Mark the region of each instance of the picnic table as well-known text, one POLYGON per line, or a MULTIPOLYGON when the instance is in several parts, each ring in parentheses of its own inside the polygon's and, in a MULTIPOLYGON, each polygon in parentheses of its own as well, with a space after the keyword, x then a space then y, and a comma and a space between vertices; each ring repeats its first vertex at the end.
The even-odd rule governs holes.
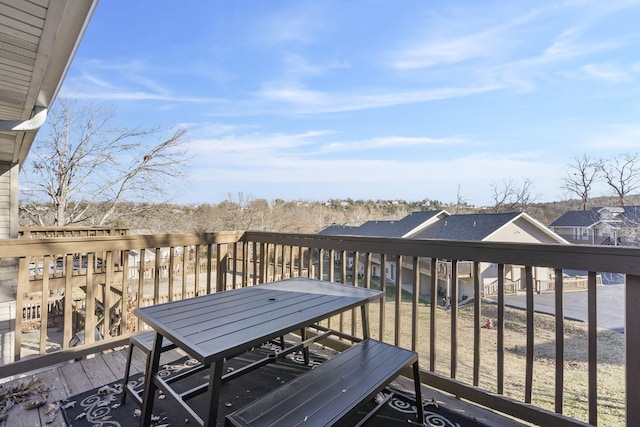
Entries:
POLYGON ((383 298, 381 291, 304 278, 284 280, 135 309, 135 314, 155 331, 154 344, 147 369, 143 399, 141 423, 145 427, 150 425, 155 393, 158 388, 185 410, 189 417, 202 426, 215 426, 218 413, 220 391, 223 381, 223 363, 226 359, 237 355, 294 331, 301 331, 337 314, 360 307, 364 339, 369 337, 366 304, 383 298), (196 390, 179 394, 172 389, 169 383, 158 375, 163 338, 168 339, 200 363, 204 369, 209 369, 209 382, 196 390), (186 401, 197 393, 207 393, 208 404, 208 414, 196 414, 186 401))

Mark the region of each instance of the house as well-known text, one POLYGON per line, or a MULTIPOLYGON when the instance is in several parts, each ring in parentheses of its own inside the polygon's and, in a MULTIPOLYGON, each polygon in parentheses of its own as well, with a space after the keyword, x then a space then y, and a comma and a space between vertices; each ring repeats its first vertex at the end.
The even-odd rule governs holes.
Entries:
POLYGON ((556 233, 572 243, 578 244, 597 245, 640 246, 640 206, 623 206, 621 207, 598 207, 587 210, 566 212, 548 226, 556 233))
MULTIPOLYGON (((332 225, 322 230, 319 234, 424 239, 519 243, 569 244, 569 242, 526 213, 470 214, 452 215, 443 210, 437 211, 414 212, 397 221, 368 221, 358 227, 350 226, 332 225)), ((473 295, 472 262, 457 260, 457 275, 460 299, 473 295)), ((451 294, 452 261, 448 260, 438 260, 438 294, 445 302, 451 294)), ((497 264, 480 263, 481 282, 484 295, 495 294, 497 290, 497 264)), ((524 289, 524 266, 509 265, 505 270, 505 278, 512 291, 524 289)), ((550 289, 553 272, 545 267, 536 267, 533 272, 536 291, 550 289)), ((420 296, 430 297, 431 272, 429 263, 423 262, 420 266, 420 296)), ((392 282, 397 281, 399 265, 394 262, 388 262, 384 267, 385 278, 392 282)), ((413 265, 409 263, 402 263, 403 286, 412 277, 413 265)), ((371 270, 374 277, 379 276, 383 268, 375 259, 371 270)), ((363 273, 363 266, 359 266, 359 274, 363 273)), ((349 266, 352 262, 348 259, 349 266)))

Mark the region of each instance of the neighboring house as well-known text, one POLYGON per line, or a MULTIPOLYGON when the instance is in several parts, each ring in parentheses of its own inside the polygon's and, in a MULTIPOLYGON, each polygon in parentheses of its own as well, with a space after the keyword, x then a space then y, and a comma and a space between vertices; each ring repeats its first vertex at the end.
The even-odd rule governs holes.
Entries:
POLYGON ((583 211, 568 211, 548 226, 556 233, 572 243, 592 245, 609 245, 640 246, 640 206, 624 206, 622 207, 599 207, 583 211))
MULTIPOLYGON (((415 212, 398 221, 369 221, 358 227, 333 225, 321 231, 319 234, 426 239, 438 239, 462 241, 479 241, 523 243, 569 244, 567 241, 533 218, 525 213, 479 214, 452 215, 444 211, 431 211, 427 212, 415 212)), ((458 281, 460 300, 473 294, 472 264, 461 259, 458 263, 458 281)), ((451 293, 451 268, 452 264, 450 260, 438 260, 438 296, 446 301, 451 293)), ((481 263, 480 268, 481 280, 484 295, 493 294, 497 291, 497 264, 481 263)), ((513 291, 525 288, 522 279, 524 273, 524 266, 505 266, 505 277, 508 285, 513 291)), ((553 273, 550 269, 539 267, 533 270, 536 290, 544 290, 550 286, 553 273)), ((431 265, 424 260, 420 267, 420 295, 430 297, 431 265)), ((384 267, 385 277, 394 283, 398 277, 397 262, 389 262, 384 267)), ((412 276, 413 266, 409 260, 404 261, 401 268, 408 271, 402 273, 404 286, 412 276)), ((373 271, 374 278, 380 274, 383 267, 374 260, 373 271)))

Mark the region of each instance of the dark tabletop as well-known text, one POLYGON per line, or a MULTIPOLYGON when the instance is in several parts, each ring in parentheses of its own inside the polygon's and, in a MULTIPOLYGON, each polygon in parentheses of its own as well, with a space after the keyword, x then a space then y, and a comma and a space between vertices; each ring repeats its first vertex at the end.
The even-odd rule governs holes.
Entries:
POLYGON ((294 278, 162 304, 135 309, 135 313, 140 319, 179 346, 193 357, 206 365, 223 358, 231 356, 271 339, 302 328, 339 313, 382 298, 382 292, 374 290, 304 278, 294 278))

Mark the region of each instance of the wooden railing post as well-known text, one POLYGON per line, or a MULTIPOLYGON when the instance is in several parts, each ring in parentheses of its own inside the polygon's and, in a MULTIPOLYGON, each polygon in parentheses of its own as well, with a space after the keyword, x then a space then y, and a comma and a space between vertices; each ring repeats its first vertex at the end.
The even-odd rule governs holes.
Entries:
POLYGON ((20 360, 22 343, 21 339, 22 331, 23 308, 24 290, 27 289, 29 278, 29 257, 20 257, 18 263, 18 282, 16 298, 16 305, 14 339, 14 353, 13 357, 15 361, 20 360))
POLYGON ((640 418, 640 388, 637 383, 640 373, 640 275, 627 275, 625 285, 625 337, 626 385, 626 425, 629 427, 635 425, 640 418))
POLYGON ((229 255, 228 254, 228 245, 216 245, 216 252, 217 256, 216 261, 216 282, 215 291, 220 292, 226 290, 227 267, 229 255))

